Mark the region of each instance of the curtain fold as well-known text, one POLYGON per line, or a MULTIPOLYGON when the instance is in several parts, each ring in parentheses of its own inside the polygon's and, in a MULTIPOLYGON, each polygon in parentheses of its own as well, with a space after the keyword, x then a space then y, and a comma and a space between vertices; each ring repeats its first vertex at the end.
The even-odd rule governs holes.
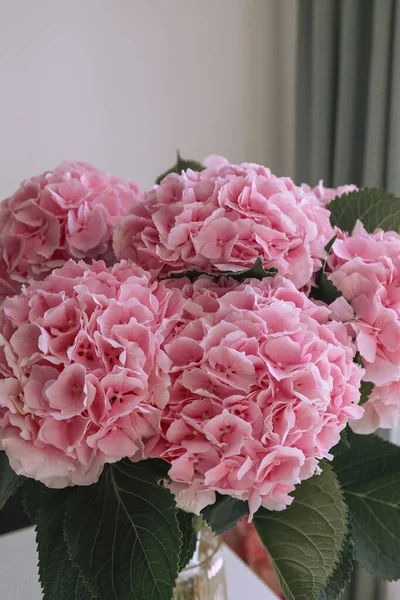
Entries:
POLYGON ((393 49, 392 58, 390 100, 389 108, 390 120, 388 128, 387 163, 387 170, 386 175, 388 188, 400 194, 400 112, 399 108, 400 94, 400 2, 396 0, 393 18, 393 49))
POLYGON ((322 177, 326 185, 337 185, 348 183, 373 187, 386 187, 400 194, 400 175, 397 166, 400 155, 400 119, 397 108, 400 101, 400 9, 398 0, 302 0, 299 4, 296 99, 296 180, 315 184, 322 177))

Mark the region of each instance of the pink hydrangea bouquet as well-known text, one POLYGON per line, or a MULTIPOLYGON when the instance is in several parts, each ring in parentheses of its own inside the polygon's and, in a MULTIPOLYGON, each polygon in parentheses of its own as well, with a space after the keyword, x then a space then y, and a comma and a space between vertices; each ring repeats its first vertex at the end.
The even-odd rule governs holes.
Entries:
POLYGON ((274 176, 268 168, 250 163, 235 165, 214 155, 201 164, 178 157, 177 165, 161 176, 152 190, 142 196, 136 184, 112 177, 85 163, 65 163, 51 172, 26 180, 0 207, 0 508, 16 492, 22 495, 25 510, 36 527, 40 578, 45 600, 171 600, 177 576, 192 557, 196 544, 195 515, 200 515, 216 534, 225 533, 246 517, 268 553, 286 600, 336 600, 349 580, 355 559, 379 579, 400 579, 400 449, 373 434, 378 428, 394 428, 400 415, 400 200, 385 192, 345 186, 334 189, 296 185, 290 178, 274 176))

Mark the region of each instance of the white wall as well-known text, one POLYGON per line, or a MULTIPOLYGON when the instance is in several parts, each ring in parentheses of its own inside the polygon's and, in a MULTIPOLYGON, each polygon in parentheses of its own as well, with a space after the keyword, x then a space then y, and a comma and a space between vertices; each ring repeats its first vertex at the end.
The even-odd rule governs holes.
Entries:
POLYGON ((151 185, 156 175, 174 162, 176 147, 186 156, 200 159, 208 153, 222 153, 234 161, 251 160, 262 162, 281 172, 290 161, 291 119, 282 117, 282 109, 291 112, 291 31, 284 5, 294 6, 294 0, 0 0, 0 198, 12 192, 22 178, 54 166, 64 158, 86 160, 113 173, 137 178, 143 186, 151 185))

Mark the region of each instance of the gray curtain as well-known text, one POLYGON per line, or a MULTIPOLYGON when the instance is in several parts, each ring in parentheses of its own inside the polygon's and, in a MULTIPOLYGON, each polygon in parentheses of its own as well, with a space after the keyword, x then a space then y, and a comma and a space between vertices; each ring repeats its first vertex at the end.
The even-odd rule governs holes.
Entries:
POLYGON ((314 184, 323 177, 325 185, 334 186, 350 183, 372 187, 383 187, 400 194, 400 0, 298 0, 298 38, 296 100, 296 181, 314 184))
MULTIPOLYGON (((304 182, 314 185, 321 177, 327 187, 350 183, 362 186, 386 188, 400 195, 400 0, 297 0, 298 22, 296 100, 296 136, 295 175, 298 183, 304 182)), ((361 569, 357 568, 343 600, 386 600, 390 598, 400 598, 400 589, 375 580, 361 569)))

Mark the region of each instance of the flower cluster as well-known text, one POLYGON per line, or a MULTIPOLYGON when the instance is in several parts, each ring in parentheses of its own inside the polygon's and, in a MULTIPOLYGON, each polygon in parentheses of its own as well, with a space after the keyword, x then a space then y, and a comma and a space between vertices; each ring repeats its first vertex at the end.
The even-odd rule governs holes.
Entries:
POLYGON ((390 232, 367 233, 359 222, 351 235, 332 228, 326 206, 333 198, 358 189, 351 185, 334 188, 296 186, 291 179, 273 175, 268 168, 252 163, 234 164, 215 156, 207 158, 203 172, 170 173, 143 198, 135 184, 107 175, 86 163, 71 162, 28 180, 0 206, 0 298, 9 296, 0 307, 0 443, 16 472, 37 479, 52 487, 95 482, 106 463, 128 458, 160 457, 170 463, 170 484, 181 505, 196 512, 214 501, 216 492, 248 501, 252 514, 261 506, 282 511, 292 500, 291 493, 299 482, 317 472, 320 459, 327 458, 349 420, 356 432, 366 433, 396 424, 400 415, 400 235, 390 232), (264 267, 276 267, 277 277, 242 282, 203 275, 193 282, 185 278, 156 281, 169 275, 194 270, 217 274, 249 270, 260 257, 264 267), (327 274, 343 295, 329 306, 308 297, 326 253, 325 248, 336 232, 337 237, 327 261, 327 274), (361 377, 375 386, 364 407, 359 406, 361 377), (361 356, 365 371, 355 361, 356 350, 361 356))
POLYGON ((301 188, 308 193, 313 193, 319 200, 323 206, 327 205, 335 198, 358 190, 357 186, 353 184, 349 184, 341 186, 337 188, 325 188, 321 179, 318 184, 312 189, 308 184, 302 184, 301 188))
POLYGON ((300 482, 318 470, 318 461, 329 456, 349 418, 359 418, 364 410, 357 405, 362 370, 353 360, 353 347, 344 324, 329 320, 330 310, 325 306, 315 304, 290 281, 277 276, 271 280, 250 280, 241 284, 222 278, 219 283, 207 277, 201 277, 193 284, 182 282, 169 285, 172 289, 178 285, 185 300, 181 320, 165 339, 163 349, 170 362, 170 398, 163 411, 162 422, 163 437, 156 449, 158 455, 171 463, 171 486, 181 506, 195 512, 215 501, 215 491, 248 501, 251 514, 261 506, 274 510, 282 510, 294 500, 289 495, 300 482))
POLYGON ((275 177, 267 168, 253 164, 232 165, 226 161, 212 159, 201 173, 188 170, 179 174, 171 173, 146 196, 144 201, 135 203, 129 216, 123 220, 114 237, 114 248, 117 258, 131 259, 156 274, 165 274, 197 269, 205 272, 238 271, 250 268, 260 256, 265 267, 276 267, 280 273, 294 282, 297 288, 303 287, 320 267, 326 245, 333 235, 328 212, 312 192, 305 192, 288 178, 275 177))
POLYGON ((359 221, 351 235, 343 234, 335 241, 328 262, 331 271, 330 278, 343 295, 330 306, 335 318, 347 323, 349 330, 355 338, 357 348, 365 365, 365 374, 363 380, 374 383, 374 390, 365 406, 365 412, 362 419, 351 424, 357 433, 370 433, 379 428, 392 428, 397 424, 400 414, 400 235, 394 232, 377 231, 372 234, 367 233, 359 221))
POLYGON ((90 265, 70 261, 43 281, 34 283, 19 295, 5 300, 0 309, 0 447, 6 451, 12 467, 17 473, 38 479, 50 487, 61 487, 71 484, 87 485, 97 480, 105 463, 112 462, 128 457, 135 461, 146 457, 158 441, 160 434, 160 416, 168 397, 168 359, 159 348, 182 304, 178 290, 167 290, 163 283, 150 283, 148 275, 141 268, 123 261, 109 269, 101 260, 90 265))
POLYGON ((137 185, 133 182, 126 182, 119 178, 110 176, 86 163, 78 162, 64 162, 53 171, 49 171, 24 181, 15 193, 0 204, 0 274, 2 281, 0 288, 0 298, 19 290, 22 284, 31 278, 41 280, 54 268, 60 267, 70 258, 81 259, 113 259, 111 240, 115 228, 132 203, 141 198, 137 185))

